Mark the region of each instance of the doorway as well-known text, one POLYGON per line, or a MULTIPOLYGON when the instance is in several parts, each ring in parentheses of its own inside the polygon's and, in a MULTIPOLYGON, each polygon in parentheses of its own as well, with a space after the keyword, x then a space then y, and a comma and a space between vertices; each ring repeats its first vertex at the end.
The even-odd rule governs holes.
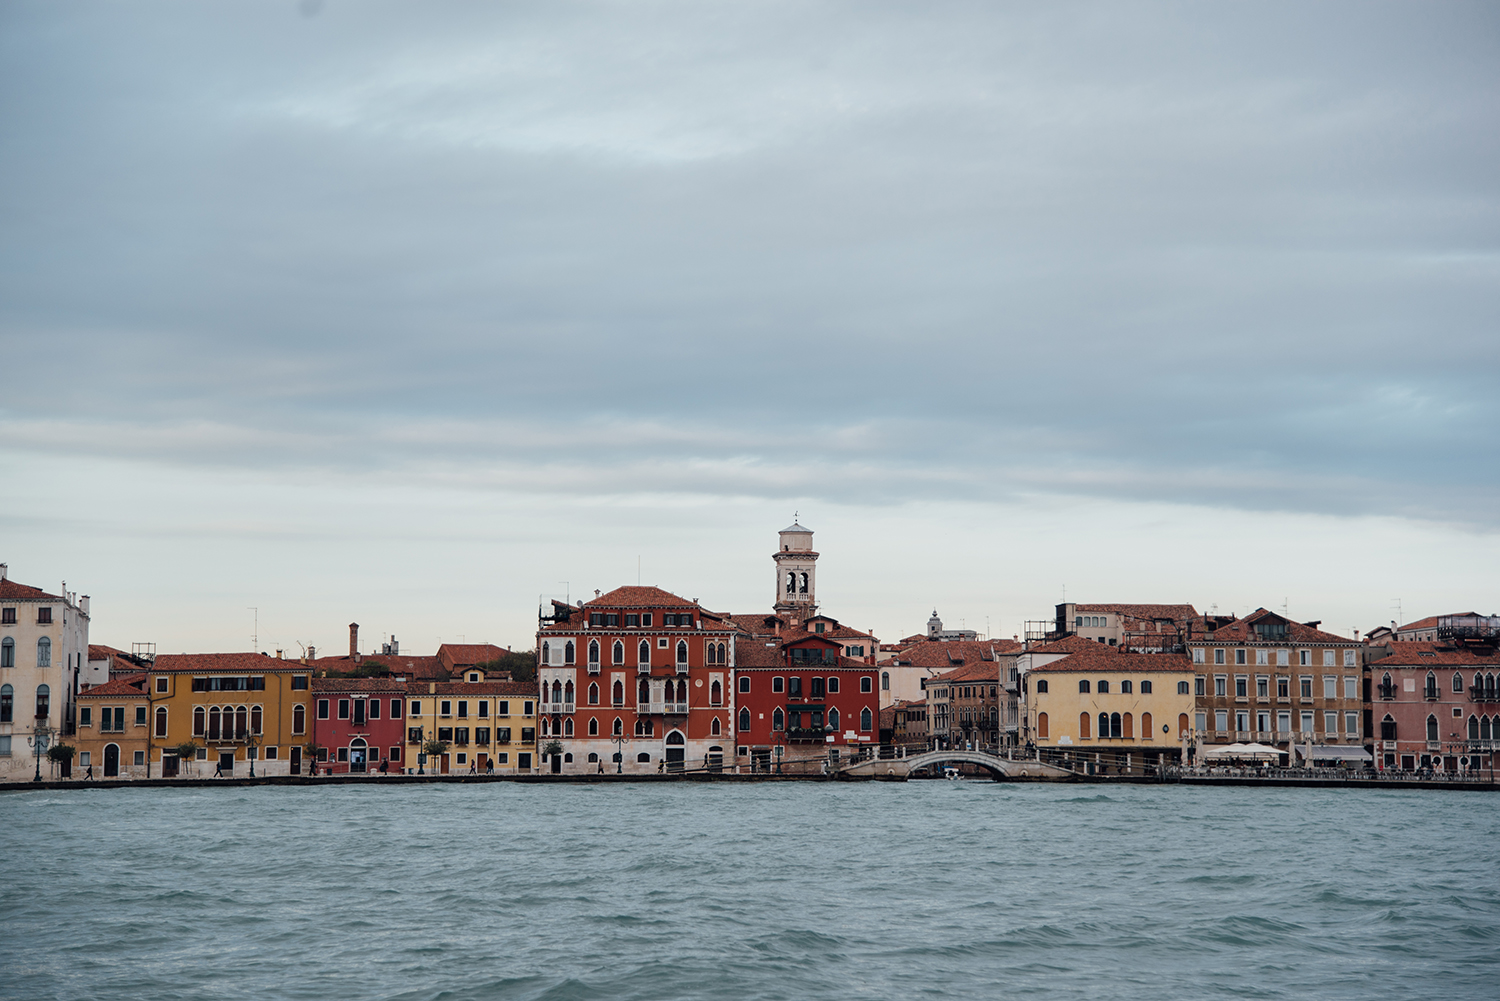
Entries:
POLYGON ((684 768, 685 746, 685 740, 683 734, 679 731, 674 730, 666 736, 665 759, 667 771, 680 771, 684 768))
POLYGON ((162 758, 162 776, 165 778, 177 777, 179 773, 179 758, 174 755, 164 754, 162 758))
POLYGON ((112 743, 107 745, 104 751, 103 777, 118 777, 119 771, 120 750, 118 745, 112 743))
POLYGON ((294 746, 290 749, 289 768, 289 772, 293 775, 300 775, 302 762, 302 748, 298 746, 294 746))
POLYGON ((234 765, 235 759, 233 751, 220 751, 218 757, 218 771, 224 775, 232 776, 234 771, 234 765))
POLYGON ((450 754, 444 752, 440 757, 440 774, 449 774, 450 770, 450 754))
POLYGON ((349 773, 364 773, 367 769, 367 745, 363 738, 355 738, 349 749, 349 773))
POLYGON ((723 750, 721 746, 710 746, 707 758, 707 766, 710 772, 721 772, 723 767, 723 750))
POLYGON ((562 770, 562 756, 558 754, 551 754, 549 758, 551 766, 551 774, 560 774, 562 770))

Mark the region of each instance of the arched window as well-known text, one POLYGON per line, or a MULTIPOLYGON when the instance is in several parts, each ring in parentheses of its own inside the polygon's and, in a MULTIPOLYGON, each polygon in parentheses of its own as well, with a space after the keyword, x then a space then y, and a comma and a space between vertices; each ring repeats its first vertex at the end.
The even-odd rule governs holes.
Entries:
POLYGON ((642 639, 638 645, 638 666, 649 667, 651 649, 649 641, 642 639))
POLYGON ((1493 731, 1490 717, 1487 716, 1480 719, 1480 739, 1487 740, 1491 739, 1493 731))
POLYGON ((587 731, 589 736, 598 736, 598 722, 597 718, 591 717, 588 721, 587 731))
POLYGON ((597 683, 590 682, 588 693, 588 705, 597 705, 599 700, 599 688, 597 683))
MULTIPOLYGON (((193 712, 193 736, 204 736, 206 732, 206 712, 204 706, 196 706, 193 712)), ((296 710, 305 713, 304 707, 299 705, 296 710)), ((300 726, 298 731, 301 732, 300 726)))
POLYGON ((612 649, 612 660, 615 665, 623 665, 625 660, 623 643, 618 640, 614 642, 612 649))
POLYGON ((1140 684, 1140 690, 1141 694, 1152 694, 1153 690, 1153 684, 1151 680, 1143 680, 1140 684))
POLYGON ((544 666, 549 663, 550 650, 550 646, 549 642, 545 641, 542 643, 541 654, 541 662, 544 666))
POLYGON ((42 684, 37 687, 36 694, 36 706, 35 715, 39 718, 43 718, 49 716, 50 712, 50 689, 48 685, 42 684))
MULTIPOLYGON (((1133 725, 1132 713, 1125 713, 1118 717, 1122 720, 1123 728, 1119 736, 1129 739, 1134 738, 1133 725)), ((1112 716, 1112 723, 1114 718, 1112 716)))
POLYGON ((565 644, 564 653, 564 664, 570 665, 575 663, 575 644, 570 640, 565 644))
POLYGON ((721 725, 719 717, 715 716, 711 722, 711 735, 716 736, 721 735, 721 725))
MULTIPOLYGON (((298 735, 305 733, 305 705, 298 704, 293 707, 292 732, 298 735)), ((197 729, 194 734, 201 734, 201 729, 197 729)), ((201 725, 195 721, 195 726, 201 725)))
POLYGON ((718 646, 718 662, 721 666, 727 664, 727 645, 721 642, 718 646))
POLYGON ((572 717, 565 717, 564 723, 563 736, 571 738, 574 734, 574 723, 572 717))
POLYGON ((590 752, 587 757, 587 761, 590 763, 597 763, 599 760, 598 753, 590 752))
POLYGON ((1086 680, 1079 680, 1078 687, 1079 693, 1083 693, 1086 694, 1090 692, 1090 683, 1086 680))
POLYGON ((237 708, 235 715, 235 737, 240 738, 246 735, 248 731, 248 720, 247 707, 241 706, 237 708))
POLYGON ((0 689, 0 723, 10 723, 14 721, 14 691, 12 685, 4 684, 0 689))
POLYGON ((1141 739, 1149 741, 1153 739, 1152 724, 1152 714, 1148 712, 1141 715, 1141 739))
POLYGON ((1080 714, 1079 723, 1079 734, 1080 740, 1089 740, 1091 736, 1091 724, 1092 718, 1089 713, 1085 712, 1080 714))
POLYGON ((615 736, 619 736, 623 735, 623 722, 621 718, 617 717, 613 720, 612 733, 615 736))
POLYGON ((1427 741, 1436 743, 1439 739, 1439 726, 1436 716, 1430 714, 1427 719, 1426 729, 1427 733, 1427 741))
POLYGON ((564 703, 570 705, 575 702, 575 690, 573 682, 570 680, 564 684, 564 703))
MULTIPOLYGON (((1114 736, 1110 724, 1110 715, 1107 713, 1099 713, 1099 727, 1098 734, 1099 738, 1104 739, 1114 736)), ((1115 718, 1118 720, 1118 713, 1115 718)))
POLYGON ((1048 681, 1045 679, 1038 679, 1036 683, 1036 690, 1038 694, 1044 694, 1049 692, 1048 681))
POLYGON ((1462 693, 1464 690, 1464 683, 1461 674, 1455 673, 1452 679, 1452 691, 1455 693, 1462 693))
POLYGON ((1042 712, 1037 715, 1037 735, 1038 739, 1049 739, 1049 728, 1048 713, 1042 712))
POLYGON ((0 643, 0 667, 5 667, 7 668, 15 666, 15 647, 14 640, 9 637, 5 637, 0 643))
POLYGON ((1424 688, 1424 697, 1429 698, 1437 698, 1438 690, 1435 674, 1429 671, 1426 677, 1424 688))
POLYGON ((1476 740, 1480 739, 1479 717, 1471 715, 1468 720, 1467 731, 1469 740, 1476 740))
POLYGON ((654 735, 654 722, 648 718, 637 719, 635 730, 635 736, 640 737, 650 737, 654 735))
POLYGON ((716 679, 710 686, 710 705, 717 706, 721 704, 722 700, 722 683, 716 679))
POLYGON ((544 717, 541 721, 541 732, 543 736, 551 736, 551 727, 550 718, 544 717))
POLYGON ((624 688, 623 684, 620 680, 616 680, 613 684, 612 695, 612 701, 613 705, 620 706, 624 705, 624 688))
POLYGON ((863 733, 870 731, 872 727, 872 714, 869 708, 866 707, 861 710, 860 717, 860 729, 863 733))
POLYGON ((251 708, 249 727, 251 733, 258 735, 262 734, 262 708, 258 705, 251 708))
POLYGON ((881 677, 881 691, 890 691, 890 677, 889 672, 882 672, 881 677))
POLYGON ((685 705, 688 700, 688 687, 686 679, 680 679, 677 684, 677 702, 685 705))
POLYGON ((552 703, 558 703, 562 702, 562 686, 560 681, 554 680, 552 684, 552 703))
POLYGON ((597 640, 591 640, 588 649, 588 663, 596 666, 599 662, 599 645, 597 640))
POLYGON ((1495 676, 1492 674, 1486 674, 1485 681, 1485 693, 1487 697, 1493 696, 1495 692, 1495 676))
POLYGON ((773 711, 773 731, 782 731, 784 728, 784 715, 782 709, 778 707, 773 711))
POLYGON ((1121 682, 1120 690, 1122 694, 1133 694, 1133 683, 1129 680, 1125 680, 1121 682))
POLYGON ((650 701, 650 688, 648 680, 643 676, 638 683, 637 705, 641 707, 647 706, 650 701))
POLYGON ((684 665, 688 663, 688 650, 686 642, 681 640, 677 642, 676 651, 676 663, 680 665, 684 665))
POLYGON ((1177 684, 1177 695, 1190 695, 1190 689, 1189 682, 1185 681, 1179 681, 1177 684))
POLYGON ((740 732, 749 732, 751 728, 751 715, 748 708, 742 708, 739 713, 739 728, 740 732))
POLYGON ((1397 725, 1391 715, 1386 714, 1381 722, 1381 740, 1392 741, 1397 739, 1397 725))
POLYGON ((218 740, 220 736, 220 729, 221 715, 219 707, 215 706, 208 709, 208 726, 207 737, 212 740, 218 740))
POLYGON ((36 667, 47 667, 51 666, 51 642, 50 638, 43 636, 37 640, 36 667))
POLYGON ((800 573, 800 586, 799 590, 800 594, 809 594, 809 573, 804 571, 800 573))
POLYGON ((1187 713, 1180 713, 1178 719, 1178 727, 1180 736, 1189 732, 1189 718, 1187 713))
POLYGON ((649 763, 651 760, 651 755, 647 752, 640 752, 637 756, 637 763, 649 763))
POLYGON ((1097 682, 1096 689, 1097 693, 1102 694, 1107 694, 1109 691, 1109 681, 1101 679, 1097 682))

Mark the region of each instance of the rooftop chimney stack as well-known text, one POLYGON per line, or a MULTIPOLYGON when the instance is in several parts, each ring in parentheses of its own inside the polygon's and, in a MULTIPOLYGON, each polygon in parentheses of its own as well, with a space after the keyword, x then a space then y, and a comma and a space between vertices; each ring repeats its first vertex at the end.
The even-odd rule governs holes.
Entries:
POLYGON ((356 659, 358 655, 358 623, 350 623, 349 628, 349 656, 356 659))
POLYGON ((8 564, 4 563, 0 563, 0 581, 4 581, 8 579, 8 564))

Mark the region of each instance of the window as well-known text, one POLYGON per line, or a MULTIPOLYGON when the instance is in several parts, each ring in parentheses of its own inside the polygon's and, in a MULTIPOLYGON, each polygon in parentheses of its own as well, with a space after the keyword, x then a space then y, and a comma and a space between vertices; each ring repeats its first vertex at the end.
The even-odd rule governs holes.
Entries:
MULTIPOLYGON (((836 677, 827 678, 827 692, 830 694, 837 694, 839 691, 839 679, 836 677)), ((872 689, 866 688, 863 690, 867 693, 872 689)))
POLYGON ((653 625, 653 613, 641 613, 641 626, 648 628, 653 625))
POLYGON ((36 662, 38 668, 51 666, 51 643, 50 638, 44 636, 37 641, 36 662))
POLYGON ((350 700, 341 698, 338 702, 338 719, 343 720, 350 719, 350 700))
POLYGON ((1090 682, 1085 679, 1078 681, 1078 689, 1079 693, 1086 694, 1090 692, 1091 690, 1090 682))
POLYGON ((1133 694, 1133 683, 1129 680, 1122 680, 1120 687, 1121 694, 1133 694))
POLYGON ((1177 694, 1180 695, 1185 696, 1190 694, 1189 684, 1186 680, 1177 682, 1177 694))
POLYGON ((587 704, 592 705, 597 705, 599 701, 599 688, 597 684, 591 682, 588 689, 587 698, 587 704))
POLYGON ((792 677, 788 679, 788 693, 790 697, 800 698, 802 694, 802 677, 792 677))
POLYGON ((1269 698, 1269 676, 1261 675, 1256 676, 1256 697, 1262 699, 1269 698))
POLYGON ((1291 716, 1290 712, 1284 711, 1277 714, 1277 732, 1284 734, 1291 732, 1291 716))
POLYGON ((685 641, 679 641, 676 648, 676 663, 679 665, 688 665, 688 649, 685 641))
POLYGON ((890 691, 890 677, 889 672, 882 672, 881 677, 881 691, 890 691))
MULTIPOLYGON (((79 707, 79 727, 87 727, 92 725, 92 709, 89 707, 79 707)), ((11 686, 5 686, 8 691, 11 686)), ((9 717, 4 721, 9 722, 9 717)))
POLYGON ((720 681, 714 679, 710 686, 710 706, 717 706, 722 704, 722 685, 720 681))
POLYGON ((612 647, 612 663, 616 665, 623 665, 625 660, 624 647, 622 641, 616 640, 612 647))
POLYGON ((1307 650, 1299 650, 1299 666, 1310 666, 1311 662, 1311 651, 1307 650))
POLYGON ((1048 713, 1042 712, 1037 715, 1037 735, 1039 739, 1049 739, 1049 728, 1048 713))
POLYGON ((1091 736, 1091 722, 1092 718, 1090 714, 1086 712, 1080 714, 1079 723, 1079 734, 1080 740, 1089 740, 1091 736))
POLYGON ((1462 693, 1464 690, 1464 682, 1462 676, 1456 672, 1452 678, 1452 691, 1455 693, 1462 693))
POLYGON ((1235 675, 1235 694, 1237 698, 1244 698, 1248 697, 1248 676, 1242 675, 1235 675))
POLYGON ((612 704, 616 706, 624 706, 624 687, 621 680, 617 679, 613 682, 612 695, 612 704))
POLYGON ((752 718, 748 708, 742 708, 739 713, 738 718, 738 728, 740 732, 749 732, 751 729, 752 718))
POLYGON ((1201 664, 1205 662, 1204 655, 1204 650, 1201 648, 1193 648, 1193 662, 1196 664, 1201 664))
POLYGON ((863 676, 860 680, 860 693, 865 694, 872 693, 873 687, 873 677, 869 676, 863 676))
POLYGON ((1335 650, 1323 650, 1323 666, 1327 667, 1331 667, 1335 665, 1335 650))
MULTIPOLYGON (((52 607, 40 607, 37 613, 37 624, 52 624, 52 607)), ((37 666, 45 666, 40 664, 37 666)))
POLYGON ((1356 651, 1352 650, 1345 650, 1343 656, 1343 666, 1348 667, 1352 667, 1356 666, 1356 651))
POLYGON ((299 704, 294 706, 292 720, 292 733, 299 735, 305 733, 305 706, 299 704))
POLYGON ((7 607, 0 611, 0 624, 17 624, 17 609, 14 607, 7 607))
POLYGON ((1300 722, 1301 733, 1308 734, 1313 731, 1314 723, 1314 713, 1310 711, 1304 711, 1300 713, 1300 722))
POLYGON ((1101 694, 1105 694, 1109 693, 1109 681, 1100 679, 1097 683, 1096 688, 1097 693, 1101 694))
POLYGON ((14 645, 13 638, 7 637, 0 641, 0 667, 10 668, 15 666, 14 645))
POLYGON ((1236 649, 1235 654, 1235 665, 1245 665, 1247 662, 1247 651, 1243 649, 1236 649))
POLYGON ((1203 697, 1205 694, 1205 677, 1199 676, 1195 678, 1194 693, 1196 697, 1203 697))
POLYGON ((329 719, 330 703, 328 699, 319 699, 317 702, 317 718, 321 720, 329 719))
POLYGON ((872 716, 870 708, 866 707, 861 710, 860 717, 860 732, 867 732, 871 730, 872 726, 872 716))
POLYGON ((1216 675, 1214 678, 1214 689, 1215 697, 1227 697, 1227 686, 1228 680, 1226 675, 1216 675))
POLYGON ((468 718, 469 702, 466 700, 458 700, 458 710, 457 714, 458 718, 468 718))
POLYGON ((1338 724, 1339 714, 1336 712, 1324 712, 1324 734, 1331 735, 1338 733, 1338 724))
POLYGON ((1333 676, 1325 676, 1323 678, 1323 694, 1325 699, 1333 700, 1337 698, 1338 679, 1333 676))
POLYGON ((452 700, 441 700, 439 704, 439 715, 443 717, 452 717, 452 700))
POLYGON ((1277 676, 1277 697, 1284 699, 1289 697, 1289 678, 1282 676, 1277 676))
POLYGON ((589 736, 597 736, 599 731, 598 724, 598 719, 592 717, 588 719, 587 732, 589 736))
POLYGON ((1269 665, 1269 651, 1262 649, 1256 651, 1256 664, 1259 666, 1269 665))
POLYGON ((1228 714, 1227 710, 1217 710, 1214 715, 1215 721, 1215 730, 1221 732, 1228 732, 1228 714))
POLYGON ((1436 716, 1430 714, 1427 718, 1426 727, 1427 741, 1436 743, 1439 739, 1439 726, 1436 716))
POLYGON ((823 678, 819 677, 814 677, 809 679, 809 698, 818 699, 825 697, 825 682, 823 678))
POLYGON ((649 667, 651 662, 651 649, 649 641, 642 639, 638 645, 638 667, 649 667))
POLYGON ((1225 663, 1225 651, 1222 649, 1214 649, 1214 663, 1217 665, 1221 665, 1225 663))
POLYGON ((738 691, 741 693, 749 693, 751 689, 750 686, 750 677, 747 675, 742 675, 738 680, 738 691))
POLYGON ((1048 693, 1048 679, 1038 679, 1036 683, 1036 690, 1038 694, 1043 694, 1048 693))
POLYGON ((1397 739, 1397 725, 1393 718, 1387 713, 1381 721, 1381 739, 1385 741, 1393 741, 1397 739))
POLYGON ((1197 712, 1195 715, 1195 729, 1199 731, 1205 731, 1207 728, 1206 717, 1206 713, 1202 712, 1197 712))
POLYGON ((785 686, 785 679, 781 677, 773 677, 772 682, 772 689, 773 693, 780 693, 784 692, 785 686))
POLYGON ((134 725, 139 726, 143 726, 147 725, 147 707, 143 705, 135 707, 135 716, 134 725))
POLYGON ((1300 676, 1299 683, 1300 697, 1309 699, 1313 697, 1313 680, 1311 676, 1300 676))
POLYGON ((1277 666, 1289 666, 1289 651, 1285 650, 1279 650, 1277 653, 1277 666))
POLYGON ((410 706, 410 711, 409 715, 414 716, 421 716, 421 703, 417 700, 412 700, 410 706))
POLYGON ((772 727, 774 731, 780 731, 784 729, 784 715, 782 709, 778 707, 773 711, 772 727))

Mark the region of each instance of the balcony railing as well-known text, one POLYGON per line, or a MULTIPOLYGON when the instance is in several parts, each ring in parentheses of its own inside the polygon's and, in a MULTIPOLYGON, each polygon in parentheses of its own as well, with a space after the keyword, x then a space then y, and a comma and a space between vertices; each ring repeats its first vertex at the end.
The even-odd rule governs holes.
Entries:
POLYGON ((1470 701, 1481 702, 1493 702, 1500 701, 1500 690, 1477 686, 1471 686, 1468 691, 1470 701))
POLYGON ((823 728, 799 728, 789 728, 785 731, 789 740, 796 741, 823 741, 828 734, 823 728))
POLYGON ((601 666, 600 662, 594 661, 587 664, 587 673, 591 675, 597 675, 601 673, 601 666))

